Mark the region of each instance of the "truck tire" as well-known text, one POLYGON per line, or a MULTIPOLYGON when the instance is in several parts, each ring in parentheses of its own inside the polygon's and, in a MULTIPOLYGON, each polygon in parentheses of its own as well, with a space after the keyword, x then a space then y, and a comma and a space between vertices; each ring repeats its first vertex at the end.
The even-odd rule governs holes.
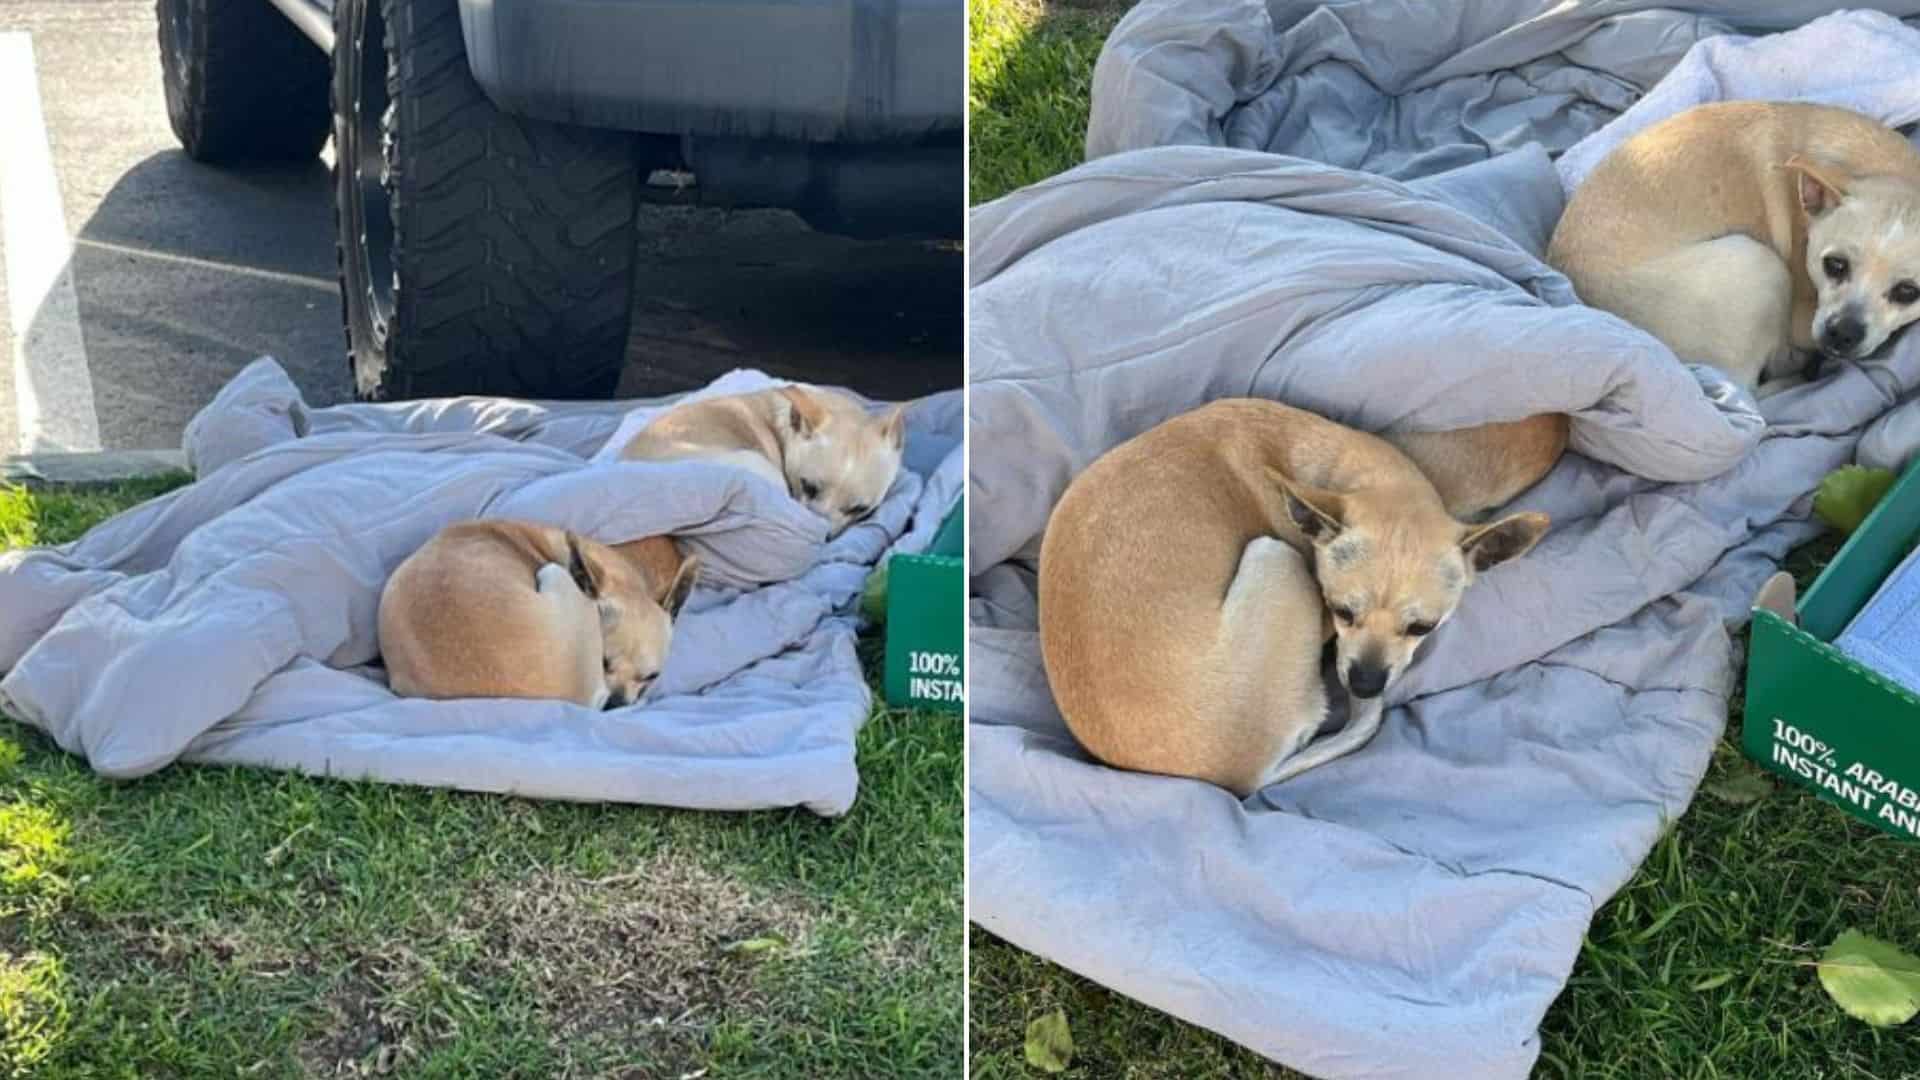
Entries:
POLYGON ((309 159, 317 154, 331 131, 327 57, 266 0, 156 0, 156 10, 165 99, 171 127, 189 158, 212 164, 309 159))
POLYGON ((485 97, 468 68, 457 0, 338 0, 332 86, 336 157, 335 202, 344 319, 357 394, 367 400, 478 394, 558 398, 610 396, 622 369, 631 313, 638 180, 635 143, 627 134, 562 126, 504 114, 485 97))

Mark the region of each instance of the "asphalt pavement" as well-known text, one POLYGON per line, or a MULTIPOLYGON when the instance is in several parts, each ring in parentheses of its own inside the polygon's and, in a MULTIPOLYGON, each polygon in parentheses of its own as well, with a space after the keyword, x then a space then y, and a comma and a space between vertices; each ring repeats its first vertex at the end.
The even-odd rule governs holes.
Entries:
MULTIPOLYGON (((187 420, 240 368, 260 354, 278 357, 312 404, 344 402, 351 393, 337 287, 328 166, 324 157, 294 167, 222 169, 196 164, 181 153, 166 120, 152 3, 117 0, 0 0, 0 452, 173 448, 187 420)), ((961 385, 963 257, 953 243, 861 243, 813 233, 784 212, 648 207, 642 213, 634 330, 621 392, 643 395, 696 386, 734 367, 755 367, 788 377, 849 384, 873 396, 899 398, 961 385)))

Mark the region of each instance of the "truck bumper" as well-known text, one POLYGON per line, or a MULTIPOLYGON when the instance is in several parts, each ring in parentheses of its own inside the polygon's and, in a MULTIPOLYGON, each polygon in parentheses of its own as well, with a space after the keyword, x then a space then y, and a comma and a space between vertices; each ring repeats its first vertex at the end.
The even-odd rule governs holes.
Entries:
POLYGON ((911 144, 957 136, 963 130, 965 17, 963 0, 459 0, 469 62, 476 80, 501 109, 552 121, 667 135, 848 144, 911 144))

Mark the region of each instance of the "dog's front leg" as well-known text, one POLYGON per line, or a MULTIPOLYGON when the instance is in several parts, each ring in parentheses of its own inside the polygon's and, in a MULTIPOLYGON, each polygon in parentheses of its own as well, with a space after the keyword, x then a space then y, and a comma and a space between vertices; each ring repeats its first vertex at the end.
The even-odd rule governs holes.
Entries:
POLYGON ((1341 729, 1308 744, 1297 752, 1276 762, 1262 782, 1262 787, 1281 782, 1359 749, 1372 739, 1383 723, 1385 709, 1381 699, 1377 697, 1369 699, 1349 699, 1350 709, 1348 722, 1341 729))

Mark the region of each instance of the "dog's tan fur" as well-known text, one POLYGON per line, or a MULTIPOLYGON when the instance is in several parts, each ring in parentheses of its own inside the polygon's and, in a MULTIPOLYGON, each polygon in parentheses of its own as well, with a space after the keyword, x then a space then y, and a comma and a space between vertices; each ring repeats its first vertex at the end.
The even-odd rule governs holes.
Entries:
POLYGON ((1920 302, 1895 303, 1896 285, 1920 281, 1920 155, 1898 133, 1862 115, 1839 108, 1796 103, 1732 102, 1698 106, 1652 126, 1614 149, 1576 190, 1551 240, 1547 260, 1567 274, 1583 302, 1619 315, 1655 335, 1683 358, 1717 366, 1750 389, 1765 380, 1791 386, 1799 369, 1815 375, 1820 353, 1836 359, 1862 359, 1920 313, 1920 302), (1822 264, 1830 255, 1847 259, 1845 280, 1832 280, 1822 264))
MULTIPOLYGON (((1120 768, 1204 779, 1243 795, 1363 745, 1380 723, 1379 693, 1401 673, 1424 636, 1407 631, 1445 622, 1476 572, 1528 551, 1548 527, 1546 515, 1525 512, 1476 529, 1449 516, 1434 486, 1408 458, 1386 442, 1300 410, 1266 401, 1231 398, 1175 418, 1111 450, 1073 480, 1052 514, 1041 552, 1039 621, 1044 662, 1053 693, 1071 730, 1092 755, 1120 768), (1329 634, 1337 640, 1337 676, 1345 687, 1366 672, 1385 676, 1378 687, 1366 687, 1342 732, 1308 746, 1327 715, 1318 657, 1329 634)), ((1490 500, 1463 481, 1456 493, 1468 504, 1490 500)))
POLYGON ((682 555, 670 537, 651 537, 611 547, 554 527, 514 521, 471 521, 449 525, 395 569, 382 592, 378 619, 380 647, 395 693, 426 698, 499 697, 563 699, 591 707, 636 702, 658 674, 671 642, 673 620, 698 575, 698 559, 682 555))
POLYGON ((845 394, 798 385, 691 402, 669 409, 642 429, 621 451, 622 460, 714 460, 732 463, 786 486, 791 495, 828 520, 835 535, 870 512, 884 496, 898 472, 904 440, 904 408, 897 406, 876 419, 845 394))
POLYGON ((1503 506, 1544 477, 1564 453, 1569 437, 1569 418, 1563 414, 1543 414, 1516 421, 1495 423, 1445 432, 1386 434, 1382 436, 1416 463, 1435 488, 1450 515, 1471 522, 1503 506))

